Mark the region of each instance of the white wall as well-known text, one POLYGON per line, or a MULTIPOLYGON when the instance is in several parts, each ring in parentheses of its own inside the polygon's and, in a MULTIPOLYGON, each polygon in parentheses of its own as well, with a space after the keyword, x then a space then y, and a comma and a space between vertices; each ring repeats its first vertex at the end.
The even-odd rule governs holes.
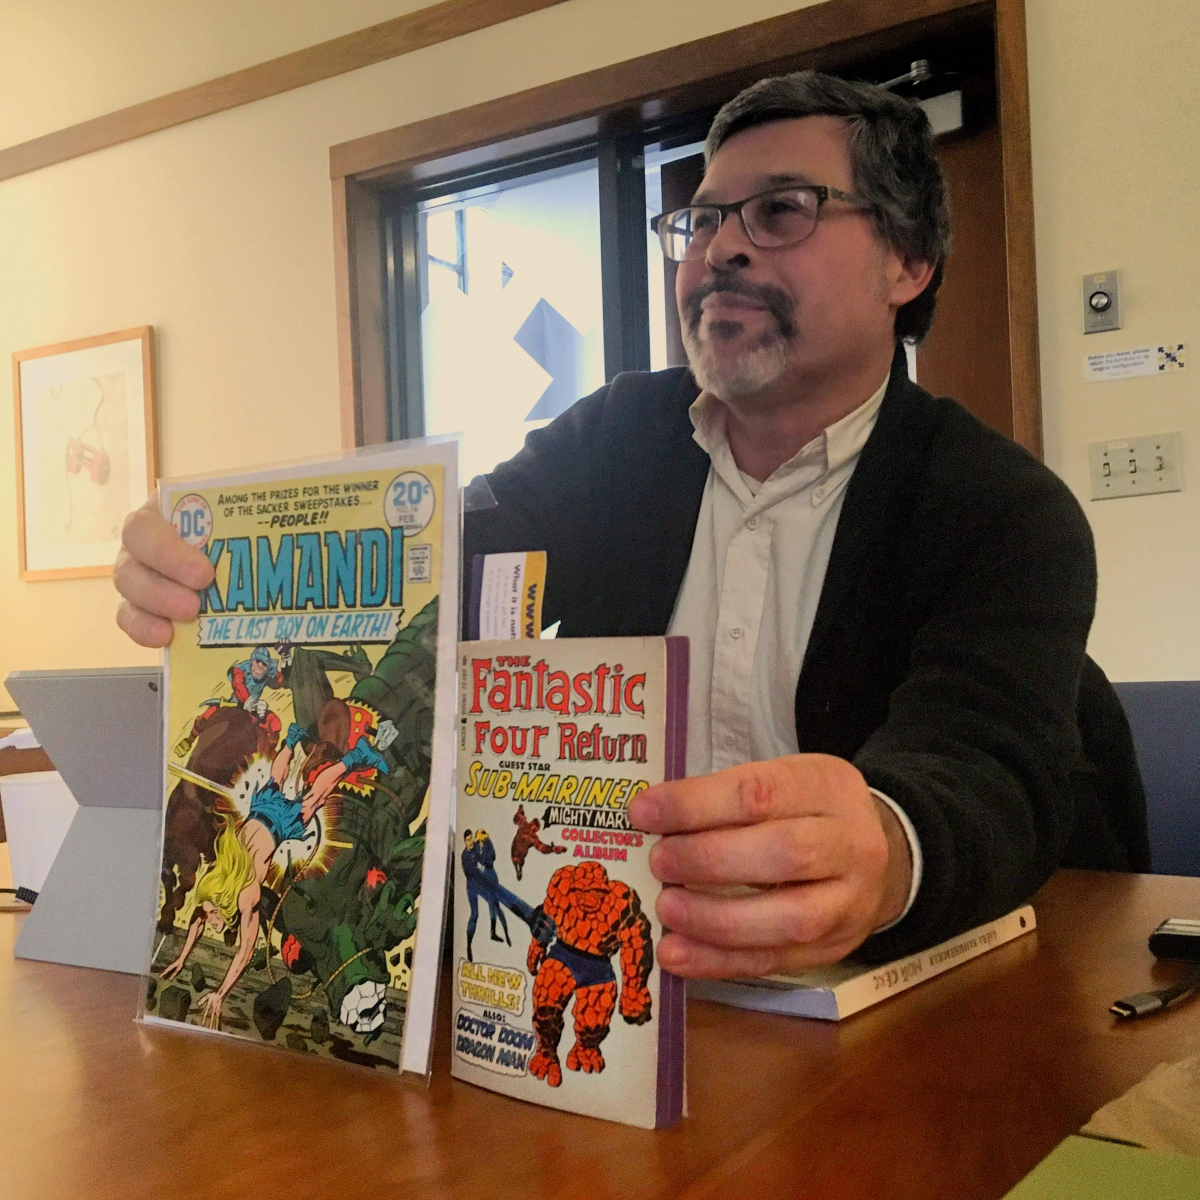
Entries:
POLYGON ((1100 577, 1099 605, 1091 643, 1092 656, 1116 679, 1200 679, 1200 350, 1200 142, 1195 127, 1200 105, 1200 5, 1193 0, 1159 0, 1134 6, 1123 0, 1027 0, 1038 283, 1046 462, 1072 486, 1096 532, 1100 577), (1088 480, 1087 443, 1182 430, 1185 490, 1179 493, 1092 502, 1088 480), (1103 383, 1084 382, 1083 354, 1168 342, 1185 342, 1192 356, 1189 367, 1172 375, 1103 383), (1122 330, 1086 336, 1082 335, 1081 275, 1115 268, 1122 270, 1122 330))
MULTIPOLYGON (((162 468, 169 475, 224 469, 336 447, 339 436, 328 147, 354 137, 562 78, 795 8, 796 0, 693 0, 686 31, 671 0, 572 0, 565 4, 407 56, 0 184, 0 353, 147 323, 159 331, 162 468)), ((1116 266, 1125 270, 1126 330, 1102 338, 1115 347, 1165 340, 1197 342, 1197 153, 1187 114, 1200 108, 1191 54, 1199 31, 1191 0, 1158 0, 1150 9, 1116 0, 1028 0, 1039 283, 1047 460, 1080 495, 1097 532, 1103 583, 1093 651, 1115 678, 1200 678, 1200 639, 1193 613, 1200 572, 1195 535, 1200 471, 1182 495, 1087 503, 1086 441, 1182 428, 1186 454, 1200 449, 1200 420, 1186 400, 1200 360, 1178 378, 1088 386, 1079 358, 1099 340, 1078 334, 1079 275, 1116 266)), ((41 65, 41 73, 0 81, 0 110, 16 140, 241 66, 293 49, 295 28, 313 42, 415 7, 382 0, 354 7, 261 0, 271 17, 243 44, 236 23, 245 5, 62 0, 0 0, 0 39, 19 17, 21 60, 41 65), (75 66, 76 87, 66 98, 46 94, 46 71, 59 61, 75 66), (122 79, 83 70, 97 38, 122 79), (125 59, 122 38, 134 27, 157 31, 125 59), (212 10, 220 36, 197 36, 200 9, 212 10), (275 32, 284 11, 300 23, 275 32), (100 7, 106 23, 88 24, 100 7)), ((18 580, 12 503, 0 505, 0 679, 11 669, 152 662, 111 624, 116 602, 108 580, 24 584, 18 580)), ((12 425, 0 420, 0 495, 14 495, 12 425)), ((10 404, 10 377, 0 371, 0 410, 10 404)))

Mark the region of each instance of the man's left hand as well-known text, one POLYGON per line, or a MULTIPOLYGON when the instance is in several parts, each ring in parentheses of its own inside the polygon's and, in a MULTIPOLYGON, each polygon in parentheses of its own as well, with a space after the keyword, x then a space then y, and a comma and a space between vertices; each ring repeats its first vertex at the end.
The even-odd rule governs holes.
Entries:
POLYGON ((656 905, 659 918, 668 929, 657 950, 661 967, 682 976, 724 978, 798 972, 845 957, 876 929, 895 919, 904 910, 913 874, 905 832, 893 812, 872 794, 859 771, 847 761, 828 755, 801 754, 735 767, 715 774, 665 783, 649 788, 630 802, 629 819, 638 830, 665 835, 650 854, 650 867, 661 882, 686 886, 664 888, 656 905), (736 884, 760 890, 747 894, 720 894, 736 884))

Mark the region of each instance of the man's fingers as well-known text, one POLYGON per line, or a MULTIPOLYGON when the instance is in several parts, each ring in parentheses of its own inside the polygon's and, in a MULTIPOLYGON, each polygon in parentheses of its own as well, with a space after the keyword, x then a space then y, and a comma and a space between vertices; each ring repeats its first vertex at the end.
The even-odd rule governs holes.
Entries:
POLYGON ((117 625, 135 642, 146 647, 161 648, 169 644, 173 635, 172 621, 189 621, 199 613, 199 600, 197 590, 208 586, 214 579, 214 568, 205 554, 183 542, 172 526, 156 512, 156 497, 127 517, 122 534, 123 547, 114 566, 114 584, 123 601, 117 612, 117 625))
POLYGON ((851 764, 831 756, 807 754, 742 765, 709 775, 658 784, 639 794, 629 805, 629 819, 636 828, 650 833, 676 833, 752 824, 803 815, 817 815, 827 811, 828 798, 842 794, 848 787, 869 794, 860 774, 851 764))
POLYGON ((133 560, 162 576, 195 591, 209 586, 215 577, 212 563, 202 551, 185 543, 172 526, 156 511, 156 501, 153 497, 145 505, 131 513, 125 522, 122 534, 123 546, 133 560))
POLYGON ((664 935, 655 949, 658 965, 664 970, 683 977, 724 979, 733 978, 754 978, 777 973, 777 951, 773 948, 753 950, 727 950, 696 942, 682 934, 671 932, 664 935))
POLYGON ((170 644, 173 636, 174 627, 171 621, 148 614, 127 601, 122 603, 118 609, 116 619, 118 626, 137 644, 150 648, 163 648, 170 644))
POLYGON ((854 849, 843 821, 823 816, 794 818, 702 832, 670 835, 661 839, 650 851, 650 866, 656 876, 664 883, 699 885, 767 884, 823 879, 843 875, 855 865, 854 849))
POLYGON ((142 563, 126 551, 122 551, 118 556, 113 572, 114 584, 122 597, 138 609, 153 616, 176 620, 191 620, 199 612, 199 595, 193 588, 166 577, 142 563))
POLYGON ((732 949, 716 947, 695 941, 680 933, 671 932, 664 935, 656 949, 657 960, 662 969, 686 978, 755 978, 772 974, 796 974, 815 967, 838 961, 854 948, 853 943, 835 942, 798 946, 749 949, 732 949))
POLYGON ((712 774, 655 785, 636 796, 627 809, 633 827, 652 833, 680 833, 767 821, 782 815, 780 808, 784 802, 777 762, 748 764, 712 774))
POLYGON ((767 891, 735 895, 717 895, 680 888, 666 888, 660 895, 655 909, 664 926, 693 940, 711 947, 729 949, 765 949, 791 947, 821 942, 837 931, 845 915, 847 888, 836 880, 791 885, 767 891))
POLYGON ((840 958, 860 944, 877 926, 901 912, 907 890, 908 850, 900 824, 871 793, 861 773, 847 761, 824 755, 794 755, 649 788, 630 803, 629 816, 634 827, 664 836, 651 852, 650 863, 658 879, 690 886, 665 889, 657 901, 657 914, 676 940, 663 942, 663 968, 701 977, 786 971, 840 958), (695 889, 734 884, 776 884, 772 890, 733 897, 695 889), (898 841, 885 829, 885 820, 898 826, 898 841))

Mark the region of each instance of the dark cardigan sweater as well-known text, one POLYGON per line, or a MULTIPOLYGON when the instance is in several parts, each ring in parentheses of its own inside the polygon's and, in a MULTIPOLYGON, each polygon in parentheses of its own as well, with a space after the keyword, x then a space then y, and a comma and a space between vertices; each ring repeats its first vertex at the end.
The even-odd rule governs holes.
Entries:
MULTIPOLYGON (((862 955, 878 961, 913 952, 1001 914, 1027 899, 1059 864, 1108 868, 1145 867, 1121 829, 1138 826, 1137 795, 1110 796, 1082 751, 1077 707, 1097 581, 1089 524, 1071 493, 1049 469, 949 399, 936 399, 908 380, 899 346, 877 422, 848 485, 814 625, 795 692, 798 747, 851 759, 871 784, 903 806, 918 833, 925 862, 916 903, 902 922, 866 942, 862 955)), ((662 635, 667 630, 689 557, 710 460, 694 441, 687 409, 699 393, 690 372, 682 368, 656 373, 624 374, 527 438, 525 449, 486 478, 496 503, 467 513, 464 560, 477 553, 538 549, 549 551, 544 620, 561 620, 560 636, 662 635)), ((1107 711, 1086 724, 1104 741, 1120 718, 1107 711)), ((1104 681, 1091 689, 1106 702, 1111 689, 1104 681)))

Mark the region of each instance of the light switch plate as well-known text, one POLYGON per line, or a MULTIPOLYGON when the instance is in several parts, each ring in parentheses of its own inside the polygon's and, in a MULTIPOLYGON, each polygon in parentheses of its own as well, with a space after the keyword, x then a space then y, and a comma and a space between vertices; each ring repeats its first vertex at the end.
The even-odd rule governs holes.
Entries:
POLYGON ((1083 332, 1088 334, 1121 329, 1120 286, 1119 270, 1084 275, 1082 280, 1083 332))
POLYGON ((1090 444, 1088 448, 1092 499, 1097 500, 1178 491, 1182 490, 1181 462, 1182 434, 1173 432, 1090 444))

